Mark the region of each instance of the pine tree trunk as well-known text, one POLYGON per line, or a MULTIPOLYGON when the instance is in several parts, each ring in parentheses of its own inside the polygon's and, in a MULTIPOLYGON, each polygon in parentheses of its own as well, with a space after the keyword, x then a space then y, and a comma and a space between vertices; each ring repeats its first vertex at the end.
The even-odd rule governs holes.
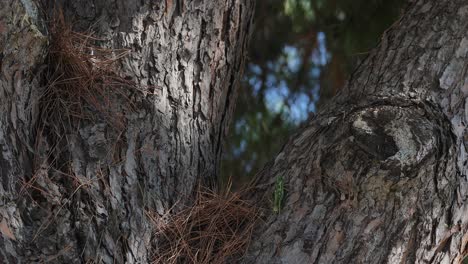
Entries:
POLYGON ((256 198, 264 200, 264 206, 272 208, 267 202, 272 199, 278 177, 283 177, 286 196, 279 214, 270 213, 265 223, 259 227, 248 254, 246 263, 461 263, 468 251, 467 168, 468 78, 468 2, 463 0, 430 1, 422 0, 411 3, 403 17, 385 32, 379 45, 352 75, 345 89, 287 143, 274 161, 260 173, 257 183, 256 198))
MULTIPOLYGON (((248 0, 216 1, 209 0, 199 1, 167 0, 163 1, 92 0, 62 1, 61 5, 52 5, 47 0, 43 6, 32 0, 8 0, 0 2, 0 143, 0 221, 0 263, 146 263, 150 260, 151 226, 146 214, 150 211, 163 215, 170 209, 190 203, 194 190, 199 183, 215 188, 223 139, 233 111, 237 89, 242 73, 254 2, 248 0), (46 59, 50 40, 50 25, 54 8, 62 6, 65 19, 73 24, 75 30, 87 32, 90 27, 103 45, 113 48, 131 49, 130 55, 122 59, 117 70, 121 77, 136 84, 139 90, 129 91, 128 98, 134 110, 122 109, 124 116, 124 129, 116 129, 103 118, 66 124, 44 124, 42 117, 44 88, 43 79, 45 69, 51 68, 46 59), (59 136, 54 128, 61 127, 59 136)), ((119 100, 116 104, 103 105, 118 107, 119 100)))
MULTIPOLYGON (((200 182, 214 187, 224 134, 231 115, 246 49, 252 9, 251 1, 164 1, 156 4, 151 1, 63 1, 66 17, 73 20, 76 28, 84 30, 92 26, 113 48, 129 48, 133 51, 120 65, 119 74, 136 82, 141 89, 129 95, 135 110, 126 113, 125 129, 116 131, 104 119, 100 122, 83 121, 64 128, 62 137, 36 129, 44 126, 41 119, 42 73, 47 66, 48 34, 46 20, 32 0, 12 1, 0 1, 0 108, 0 181, 0 259, 7 263, 31 263, 45 261, 56 263, 147 263, 150 258, 151 228, 145 212, 154 211, 162 215, 170 208, 189 202, 195 186, 200 182)), ((403 18, 384 34, 381 43, 353 74, 346 88, 288 142, 275 160, 260 173, 254 198, 269 208, 278 177, 284 177, 286 194, 278 215, 266 210, 266 222, 260 224, 244 262, 257 263, 460 263, 466 253, 468 239, 466 138, 468 79, 468 2, 461 0, 422 0, 411 4, 403 18)))

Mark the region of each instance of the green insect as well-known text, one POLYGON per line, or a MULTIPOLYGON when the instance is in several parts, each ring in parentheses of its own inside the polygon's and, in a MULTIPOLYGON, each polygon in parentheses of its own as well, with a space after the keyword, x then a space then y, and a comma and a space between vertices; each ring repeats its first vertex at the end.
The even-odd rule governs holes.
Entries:
POLYGON ((278 176, 276 180, 273 201, 273 212, 277 214, 279 214, 282 207, 282 205, 284 197, 284 179, 282 176, 278 176))

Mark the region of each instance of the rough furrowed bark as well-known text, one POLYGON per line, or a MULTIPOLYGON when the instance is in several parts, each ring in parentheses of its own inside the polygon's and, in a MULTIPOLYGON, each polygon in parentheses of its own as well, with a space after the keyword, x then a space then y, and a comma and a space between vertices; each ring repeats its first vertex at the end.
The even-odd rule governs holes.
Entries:
POLYGON ((464 1, 417 1, 409 6, 404 16, 385 32, 379 45, 353 74, 345 89, 298 133, 292 137, 273 162, 258 175, 256 198, 264 200, 264 206, 270 208, 277 177, 284 177, 286 196, 279 214, 266 211, 266 223, 259 228, 245 261, 249 263, 461 263, 467 253, 468 229, 468 212, 466 208, 467 186, 466 124, 468 120, 468 71, 466 64, 468 57, 468 3, 464 1))
POLYGON ((0 227, 0 260, 5 263, 15 263, 21 258, 21 254, 30 254, 26 251, 18 252, 15 249, 19 241, 23 240, 31 230, 24 228, 31 220, 31 216, 24 216, 25 200, 21 200, 19 196, 19 186, 26 175, 32 175, 32 155, 34 140, 34 128, 38 113, 38 100, 40 79, 38 77, 46 53, 47 39, 44 33, 44 28, 39 18, 39 13, 32 1, 1 1, 0 6, 0 138, 0 227))
POLYGON ((222 143, 234 106, 236 90, 242 73, 254 2, 248 0, 242 1, 62 1, 56 6, 45 6, 41 13, 37 2, 27 0, 17 1, 10 0, 0 2, 0 58, 2 71, 0 97, 0 144, 1 188, 0 258, 7 263, 32 263, 44 261, 50 263, 148 263, 151 259, 152 227, 145 213, 149 211, 164 215, 171 208, 180 208, 190 202, 198 183, 215 188, 222 143), (100 44, 108 47, 130 49, 130 54, 120 62, 117 72, 120 76, 136 83, 135 90, 129 89, 127 99, 113 98, 115 111, 125 116, 125 127, 116 130, 102 116, 93 121, 85 120, 75 123, 41 124, 39 104, 44 87, 40 85, 41 69, 52 66, 45 64, 48 36, 44 14, 53 14, 52 9, 61 6, 67 19, 77 31, 94 30, 100 44), (120 103, 129 99, 133 110, 129 111, 120 103))

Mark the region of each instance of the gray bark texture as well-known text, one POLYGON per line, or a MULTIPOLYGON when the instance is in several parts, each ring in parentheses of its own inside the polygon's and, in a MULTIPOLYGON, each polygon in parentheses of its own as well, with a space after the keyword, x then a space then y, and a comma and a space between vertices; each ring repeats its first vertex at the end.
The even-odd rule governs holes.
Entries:
POLYGON ((384 33, 380 43, 354 72, 345 88, 286 144, 274 161, 260 173, 257 182, 256 199, 263 199, 266 207, 273 196, 276 177, 284 177, 287 194, 279 215, 271 214, 258 230, 245 262, 253 263, 461 263, 467 251, 468 233, 467 181, 468 105, 468 2, 464 0, 446 0, 430 1, 422 0, 411 3, 402 18, 384 33))
POLYGON ((113 48, 131 49, 131 53, 120 62, 118 71, 122 78, 134 81, 139 88, 128 95, 134 110, 116 109, 125 115, 125 127, 120 130, 113 129, 105 120, 83 121, 62 126, 63 134, 57 135, 49 128, 63 124, 41 124, 41 97, 44 93, 41 81, 46 64, 49 41, 47 14, 53 13, 54 1, 45 1, 45 6, 34 0, 0 0, 0 208, 0 263, 148 263, 151 259, 150 252, 152 228, 146 213, 150 211, 164 215, 169 209, 180 207, 190 202, 198 183, 215 188, 223 140, 230 120, 245 59, 253 9, 253 0, 205 0, 189 1, 177 0, 155 1, 101 0, 58 1, 67 19, 78 30, 93 29, 103 45, 113 48))
MULTIPOLYGON (((251 1, 170 0, 162 1, 88 0, 62 1, 65 14, 78 29, 93 28, 109 47, 132 49, 119 66, 120 76, 136 81, 140 88, 129 95, 135 111, 125 112, 125 129, 117 131, 104 121, 85 121, 63 127, 63 135, 55 135, 50 131, 41 132, 41 84, 49 42, 47 23, 36 2, 29 0, 0 1, 0 260, 4 263, 145 263, 150 262, 151 225, 145 214, 151 210, 163 216, 170 208, 188 203, 198 183, 214 186, 225 132, 234 106, 236 89, 241 76, 253 8, 251 1)), ((286 194, 279 214, 264 209, 265 222, 260 222, 243 263, 461 263, 468 251, 467 165, 468 77, 468 2, 463 0, 419 0, 411 3, 403 17, 383 35, 381 43, 354 72, 344 90, 292 137, 279 154, 258 176, 252 198, 270 209, 277 176, 285 179, 286 194)))

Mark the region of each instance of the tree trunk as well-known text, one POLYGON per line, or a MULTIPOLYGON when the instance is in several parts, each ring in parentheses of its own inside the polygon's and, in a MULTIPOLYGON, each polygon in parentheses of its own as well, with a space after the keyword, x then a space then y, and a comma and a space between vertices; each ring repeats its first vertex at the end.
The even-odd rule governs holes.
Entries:
POLYGON ((256 199, 263 199, 265 207, 271 207, 268 201, 272 199, 278 177, 283 177, 287 194, 279 214, 270 214, 258 230, 247 255, 247 263, 461 263, 468 251, 467 167, 468 159, 466 151, 468 114, 468 2, 463 0, 450 0, 432 1, 420 0, 410 5, 404 16, 385 32, 379 45, 352 75, 345 89, 287 143, 274 161, 260 173, 257 182, 256 199))
MULTIPOLYGON (((66 17, 73 18, 75 27, 83 30, 91 26, 114 48, 129 48, 133 51, 119 66, 119 75, 136 82, 142 88, 129 94, 134 110, 126 113, 124 130, 115 130, 104 120, 92 122, 86 120, 63 127, 63 135, 54 135, 51 129, 55 124, 41 124, 43 85, 41 85, 48 44, 48 33, 45 20, 32 0, 0 2, 0 108, 0 177, 0 258, 7 263, 53 262, 58 263, 144 263, 149 261, 151 227, 145 214, 148 209, 163 215, 170 208, 188 203, 197 183, 202 182, 214 187, 224 134, 234 105, 236 88, 240 78, 253 7, 250 1, 165 1, 155 4, 150 1, 62 1, 66 17), (37 127, 45 127, 47 131, 38 131, 37 127)), ((468 67, 468 2, 461 0, 419 1, 410 5, 404 17, 384 34, 381 43, 353 74, 346 88, 288 142, 274 161, 259 174, 254 197, 270 208, 278 176, 285 179, 286 195, 278 214, 265 210, 267 221, 260 224, 244 262, 257 263, 461 263, 468 250, 467 184, 466 125, 468 117, 468 67)))
POLYGON ((215 188, 223 140, 234 106, 236 90, 242 74, 254 2, 249 0, 215 1, 210 0, 188 1, 178 0, 152 1, 102 0, 56 1, 62 4, 40 6, 35 0, 8 0, 0 2, 0 108, 0 181, 0 258, 2 263, 145 263, 150 261, 151 226, 146 214, 149 210, 163 215, 170 209, 189 203, 197 185, 201 183, 215 188), (125 116, 125 128, 117 130, 102 118, 93 121, 85 120, 68 124, 44 124, 42 117, 44 88, 42 84, 48 48, 51 18, 44 16, 59 6, 63 7, 65 16, 75 29, 83 31, 91 27, 104 46, 131 49, 131 54, 122 60, 117 70, 122 79, 133 81, 141 89, 127 92, 133 111, 118 106, 122 99, 115 99, 113 106, 125 116), (60 126, 61 134, 57 135, 52 128, 60 126))

